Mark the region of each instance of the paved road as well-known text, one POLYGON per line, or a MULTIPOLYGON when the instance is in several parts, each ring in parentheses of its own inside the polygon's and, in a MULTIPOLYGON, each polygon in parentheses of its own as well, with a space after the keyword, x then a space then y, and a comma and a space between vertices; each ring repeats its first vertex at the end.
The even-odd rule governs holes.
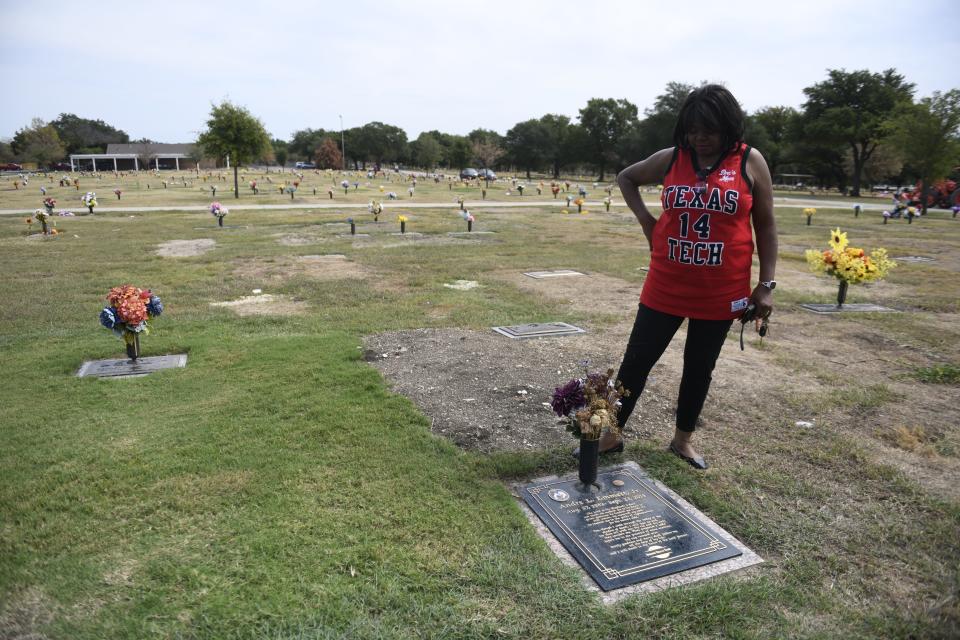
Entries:
MULTIPOLYGON (((233 204, 233 200, 223 200, 230 210, 236 211, 247 210, 284 210, 299 209, 320 210, 367 209, 367 203, 340 203, 332 202, 277 204, 233 204)), ((464 207, 471 210, 524 207, 569 207, 564 200, 536 200, 519 196, 517 200, 507 201, 473 201, 465 202, 464 207)), ((96 213, 136 213, 168 211, 208 212, 208 205, 169 205, 168 206, 118 207, 96 207, 96 213)), ((796 198, 779 197, 774 199, 776 207, 797 208, 813 207, 851 209, 854 203, 850 201, 807 200, 796 198)), ((382 201, 384 211, 391 209, 397 210, 430 208, 435 209, 454 209, 458 206, 452 201, 434 202, 382 201)), ((35 209, 1 209, 0 215, 21 215, 34 213, 35 209)), ((864 211, 882 211, 890 206, 880 203, 861 203, 864 211)), ((603 201, 589 201, 584 204, 597 210, 603 210, 603 201)), ((648 206, 659 207, 660 201, 644 200, 648 206)), ((73 209, 82 213, 85 207, 79 206, 73 209)))

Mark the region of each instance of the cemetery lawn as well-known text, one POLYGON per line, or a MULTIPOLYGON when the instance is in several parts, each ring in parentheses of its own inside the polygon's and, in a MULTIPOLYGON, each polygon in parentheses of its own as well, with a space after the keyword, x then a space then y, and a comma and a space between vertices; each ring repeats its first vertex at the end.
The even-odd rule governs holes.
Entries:
MULTIPOLYGON (((417 328, 489 335, 490 326, 560 320, 588 327, 588 335, 529 346, 543 359, 517 362, 490 352, 471 365, 488 390, 518 382, 519 364, 534 372, 537 405, 576 368, 576 348, 595 353, 595 366, 617 366, 648 256, 638 226, 622 211, 565 216, 554 209, 476 210, 477 228, 497 233, 469 239, 447 235, 466 226, 452 207, 410 212, 407 230, 425 235, 399 239, 395 212, 375 226, 367 213, 302 210, 230 213, 220 231, 210 214, 171 212, 57 218, 58 239, 31 238, 21 216, 0 216, 0 349, 5 373, 0 403, 0 637, 97 638, 642 638, 955 638, 960 624, 960 408, 956 403, 960 350, 960 221, 939 210, 911 224, 821 208, 810 227, 798 209, 777 209, 782 248, 772 334, 761 344, 750 334, 742 354, 733 331, 721 357, 698 444, 713 467, 699 474, 665 452, 678 376, 678 340, 637 407, 623 458, 636 461, 764 558, 765 563, 740 573, 603 606, 537 536, 511 494, 512 483, 576 469, 549 411, 521 415, 542 425, 543 438, 524 447, 455 445, 430 429, 450 416, 428 414, 406 380, 382 376, 368 347, 383 335, 411 336, 417 328), (122 343, 96 322, 109 287, 128 282, 155 290, 167 307, 143 343, 144 356, 187 352, 188 367, 120 381, 74 376, 83 360, 122 357, 122 343), (931 263, 902 263, 883 284, 851 287, 849 302, 877 302, 899 312, 823 317, 798 309, 799 302, 830 302, 837 284, 807 272, 802 250, 825 247, 831 227, 848 230, 852 245, 935 258, 931 263), (589 280, 536 293, 503 275, 556 267, 578 269, 634 291, 591 312, 589 280), (162 242, 215 239, 207 252, 173 258, 156 255, 162 242), (231 307, 210 306, 251 296, 256 288, 274 299, 231 307), (370 238, 344 238, 348 214, 370 238), (482 285, 466 292, 442 286, 463 279, 482 285)), ((461 387, 413 361, 423 394, 446 396, 451 411, 464 399, 461 387)), ((492 422, 518 409, 517 399, 491 393, 477 402, 492 422)))

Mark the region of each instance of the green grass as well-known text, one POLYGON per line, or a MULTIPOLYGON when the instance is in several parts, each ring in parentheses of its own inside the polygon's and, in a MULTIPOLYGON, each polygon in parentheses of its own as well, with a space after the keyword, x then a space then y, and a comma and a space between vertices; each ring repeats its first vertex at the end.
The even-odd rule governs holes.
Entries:
MULTIPOLYGON (((486 276, 488 271, 571 266, 639 282, 646 254, 637 229, 603 216, 567 216, 534 209, 529 213, 478 213, 478 221, 499 233, 474 245, 359 248, 312 224, 343 219, 338 213, 268 212, 235 214, 249 229, 217 234, 209 215, 177 213, 59 219, 60 240, 27 240, 21 219, 0 219, 0 352, 6 374, 0 397, 0 626, 55 638, 477 638, 796 637, 825 638, 948 637, 958 621, 957 590, 959 505, 936 498, 838 433, 754 433, 742 445, 755 454, 735 467, 698 475, 652 442, 631 442, 627 454, 768 560, 749 572, 603 606, 582 588, 577 574, 560 563, 528 524, 507 488, 509 482, 574 470, 566 451, 472 455, 429 433, 429 421, 362 360, 362 336, 387 330, 449 325, 484 330, 494 324, 556 319, 559 307, 486 276), (144 342, 145 354, 188 352, 187 368, 129 380, 78 379, 73 375, 82 360, 120 356, 122 344, 95 323, 107 289, 126 280, 155 289, 168 307, 144 342), (207 303, 249 294, 263 282, 233 273, 234 262, 342 252, 377 275, 361 280, 318 281, 295 275, 269 289, 306 302, 311 312, 302 316, 240 318, 207 303), (165 260, 152 252, 163 240, 216 237, 218 246, 203 256, 165 260), (321 244, 281 246, 272 234, 317 231, 321 244), (455 278, 482 280, 485 287, 469 297, 441 286, 455 278), (439 306, 449 312, 442 321, 428 313, 439 306)), ((802 400, 857 416, 899 400, 883 381, 838 380, 834 395, 802 400)), ((453 211, 417 211, 407 228, 438 236, 461 225, 453 211)), ((825 242, 790 210, 781 213, 783 237, 813 245, 825 242)), ((906 229, 861 219, 856 224, 869 244, 906 229)), ((849 214, 822 210, 816 222, 834 224, 849 214)), ((955 247, 957 233, 936 240, 955 247)))
POLYGON ((960 380, 960 366, 947 363, 918 368, 913 372, 913 376, 922 382, 938 384, 957 384, 960 380))

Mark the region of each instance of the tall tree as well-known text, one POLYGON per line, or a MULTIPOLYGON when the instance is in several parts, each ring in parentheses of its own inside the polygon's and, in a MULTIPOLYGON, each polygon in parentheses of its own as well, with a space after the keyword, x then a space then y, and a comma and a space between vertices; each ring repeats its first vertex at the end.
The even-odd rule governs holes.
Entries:
MULTIPOLYGON (((155 141, 145 137, 132 141, 132 144, 137 145, 134 149, 136 150, 139 167, 144 170, 148 170, 154 160, 154 154, 156 150, 155 141)), ((203 156, 203 151, 195 144, 193 152, 203 156)))
POLYGON ((516 124, 506 133, 505 144, 510 160, 519 168, 525 170, 527 179, 531 179, 531 171, 539 169, 552 160, 554 150, 552 146, 551 133, 548 126, 541 120, 531 119, 516 124))
POLYGON ((470 142, 468 138, 464 136, 452 135, 450 142, 450 146, 447 150, 447 158, 449 167, 453 169, 457 169, 461 170, 467 167, 472 156, 472 150, 470 142))
POLYGON ((273 148, 274 158, 277 163, 281 168, 285 167, 286 162, 289 154, 289 143, 283 140, 274 138, 270 141, 273 148))
POLYGON ((324 138, 333 135, 322 129, 307 129, 295 131, 290 141, 286 146, 287 150, 287 156, 283 159, 285 160, 292 156, 296 159, 301 160, 306 160, 312 158, 315 151, 319 146, 324 138))
POLYGON ((67 150, 61 141, 55 128, 51 125, 38 118, 34 118, 29 126, 17 131, 11 143, 12 151, 23 160, 35 162, 42 168, 48 165, 52 162, 62 160, 67 150))
POLYGON ((555 114, 546 114, 539 119, 547 136, 547 145, 545 150, 547 154, 547 160, 551 166, 553 178, 559 178, 561 168, 570 161, 574 151, 570 148, 571 130, 577 125, 572 125, 569 116, 555 114))
POLYGON ((320 145, 315 151, 314 158, 317 167, 321 169, 341 169, 343 166, 343 156, 336 142, 330 138, 324 138, 320 145))
POLYGON ((899 106, 912 100, 914 86, 892 68, 880 73, 871 73, 868 69, 849 72, 842 70, 828 70, 828 80, 803 89, 808 99, 803 106, 803 136, 815 142, 830 144, 843 144, 850 149, 853 161, 852 186, 851 196, 860 196, 861 176, 864 166, 889 129, 889 121, 899 106))
POLYGON ((960 89, 953 89, 945 93, 935 92, 929 97, 921 99, 919 103, 901 106, 891 124, 893 142, 901 151, 918 174, 923 187, 922 204, 925 213, 927 208, 929 191, 934 181, 945 177, 960 164, 960 89))
POLYGON ((799 117, 799 112, 792 107, 781 106, 765 107, 751 114, 748 119, 751 125, 757 125, 762 127, 766 135, 767 140, 762 144, 747 141, 761 150, 767 162, 772 175, 779 173, 781 164, 789 158, 789 149, 791 141, 789 134, 790 129, 799 117))
POLYGON ((407 154, 407 136, 404 130, 398 127, 380 122, 375 121, 362 126, 364 133, 368 140, 370 159, 382 164, 384 161, 397 162, 403 161, 407 154))
POLYGON ((473 156, 477 161, 481 168, 490 168, 503 156, 505 152, 501 144, 491 139, 486 140, 477 140, 471 143, 471 149, 473 156))
POLYGON ((601 182, 604 178, 605 167, 618 161, 615 151, 615 145, 637 122, 638 110, 636 106, 624 99, 604 99, 594 98, 589 100, 586 106, 580 110, 580 121, 591 142, 593 160, 598 166, 601 182))
POLYGON ((687 97, 696 87, 695 85, 672 81, 667 83, 663 93, 659 94, 655 99, 654 104, 646 109, 644 119, 639 123, 638 132, 638 146, 635 150, 635 159, 644 158, 659 150, 674 146, 673 132, 683 103, 687 97))
POLYGON ((261 155, 270 144, 270 138, 260 120, 251 115, 247 109, 226 101, 213 106, 207 124, 207 129, 199 135, 197 143, 209 156, 220 158, 230 157, 234 170, 235 197, 239 199, 238 165, 249 162, 261 155))
POLYGON ((413 163, 417 166, 429 170, 433 169, 441 159, 442 149, 440 144, 435 136, 428 132, 422 132, 411 144, 411 154, 413 163))
POLYGON ((104 153, 109 143, 129 143, 129 137, 127 133, 122 130, 114 128, 101 120, 94 120, 83 118, 71 113, 61 113, 59 117, 50 123, 56 130, 68 153, 104 153))
POLYGON ((471 144, 482 143, 495 144, 493 145, 502 146, 504 137, 495 131, 479 128, 471 131, 467 136, 471 143, 471 144))

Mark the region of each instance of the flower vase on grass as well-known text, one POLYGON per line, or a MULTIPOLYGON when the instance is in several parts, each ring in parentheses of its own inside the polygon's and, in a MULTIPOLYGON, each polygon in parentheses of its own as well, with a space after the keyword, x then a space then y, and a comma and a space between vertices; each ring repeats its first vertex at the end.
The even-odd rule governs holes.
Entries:
POLYGON ((118 188, 114 190, 114 194, 116 195, 118 201, 121 200, 122 190, 118 188))
POLYGON ((621 399, 629 394, 619 382, 613 379, 614 369, 608 369, 605 374, 597 373, 588 373, 582 378, 576 378, 555 389, 551 402, 554 412, 566 422, 566 430, 580 441, 578 478, 587 487, 594 485, 596 481, 599 456, 599 439, 605 429, 615 436, 621 435, 617 417, 621 399))
MULTIPOLYGON (((49 217, 49 213, 40 209, 36 209, 33 216, 41 225, 41 230, 43 235, 49 234, 47 221, 49 217)), ((32 220, 28 218, 28 224, 32 225, 32 220)))
POLYGON ((406 223, 408 219, 407 217, 403 215, 399 215, 398 220, 400 224, 400 232, 401 234, 405 234, 406 228, 406 223))
POLYGON ((223 219, 228 213, 228 209, 219 202, 213 202, 210 206, 210 213, 217 218, 218 224, 219 227, 223 227, 223 219))
POLYGON ((816 214, 816 208, 805 208, 801 211, 806 217, 806 225, 811 226, 812 217, 816 214))
POLYGON ((837 299, 837 309, 842 308, 845 301, 849 284, 878 281, 883 279, 892 268, 896 267, 897 263, 888 258, 886 250, 882 248, 874 249, 868 257, 862 249, 848 246, 847 234, 838 228, 831 232, 830 249, 821 252, 811 249, 806 251, 805 256, 812 271, 833 276, 840 281, 837 299))
POLYGON ((88 209, 92 215, 97 204, 96 194, 93 192, 87 192, 82 198, 82 202, 88 209))
POLYGON ((159 297, 152 294, 150 290, 145 290, 126 284, 111 289, 107 297, 110 306, 105 307, 100 314, 100 321, 102 325, 124 340, 128 358, 135 362, 140 356, 139 335, 149 333, 148 319, 160 316, 163 310, 163 305, 159 297))
POLYGON ((375 223, 378 223, 378 218, 382 210, 382 206, 380 202, 372 199, 368 205, 369 212, 373 214, 375 223))

